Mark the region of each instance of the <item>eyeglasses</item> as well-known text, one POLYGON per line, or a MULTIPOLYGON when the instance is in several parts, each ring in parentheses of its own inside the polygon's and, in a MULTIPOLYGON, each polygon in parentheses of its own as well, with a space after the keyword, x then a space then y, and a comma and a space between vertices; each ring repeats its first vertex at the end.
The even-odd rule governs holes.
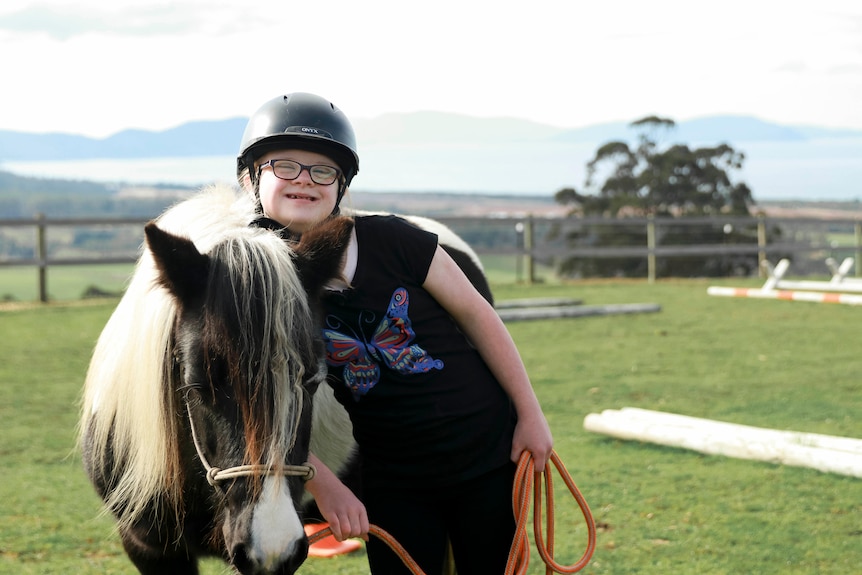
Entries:
POLYGON ((313 182, 320 185, 329 185, 335 182, 341 173, 339 169, 328 165, 305 165, 292 160, 276 159, 272 159, 260 165, 258 173, 268 166, 272 168, 274 175, 280 179, 287 180, 294 180, 300 176, 303 170, 307 170, 313 182))

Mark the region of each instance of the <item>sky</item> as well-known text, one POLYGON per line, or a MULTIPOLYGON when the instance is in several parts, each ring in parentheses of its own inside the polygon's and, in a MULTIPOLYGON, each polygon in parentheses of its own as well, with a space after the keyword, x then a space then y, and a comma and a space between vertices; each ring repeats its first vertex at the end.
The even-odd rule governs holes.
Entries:
POLYGON ((216 120, 251 115, 261 103, 286 92, 306 91, 324 95, 353 118, 373 118, 383 114, 433 110, 482 117, 516 117, 564 128, 638 119, 650 114, 681 120, 720 114, 748 115, 783 124, 862 129, 862 3, 857 0, 732 0, 699 3, 688 0, 625 0, 600 2, 573 0, 436 0, 428 3, 399 0, 4 0, 0 6, 0 129, 39 133, 56 132, 104 137, 125 129, 164 130, 192 120, 216 120))

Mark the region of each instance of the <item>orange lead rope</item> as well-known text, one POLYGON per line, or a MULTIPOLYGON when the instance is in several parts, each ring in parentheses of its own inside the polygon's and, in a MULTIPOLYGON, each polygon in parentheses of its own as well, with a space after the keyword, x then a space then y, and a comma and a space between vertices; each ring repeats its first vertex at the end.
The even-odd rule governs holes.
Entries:
MULTIPOLYGON (((381 528, 373 524, 369 526, 369 533, 376 536, 389 546, 399 557, 413 575, 426 575, 408 553, 393 536, 381 528)), ((307 537, 310 546, 333 533, 330 527, 327 527, 307 537)))
MULTIPOLYGON (((554 465, 581 509, 588 528, 588 540, 586 550, 579 561, 569 566, 559 565, 554 558, 554 510, 553 484, 550 465, 543 471, 536 472, 531 452, 523 452, 517 466, 513 491, 513 509, 516 521, 516 531, 504 575, 525 575, 529 563, 530 547, 527 532, 527 518, 529 511, 529 495, 532 488, 534 492, 534 531, 537 549, 546 566, 546 575, 554 573, 565 574, 576 573, 586 566, 594 553, 596 542, 596 534, 595 523, 588 505, 556 453, 552 452, 550 460, 554 465), (547 541, 543 538, 542 523, 543 483, 547 492, 547 541), (544 474, 544 482, 540 480, 544 474)), ((382 540, 398 555, 413 575, 425 575, 403 547, 386 531, 375 525, 370 525, 369 532, 382 540)), ((308 537, 310 545, 331 534, 331 529, 328 527, 308 537)))
POLYGON ((554 507, 553 484, 550 464, 542 471, 535 471, 532 454, 524 451, 519 459, 513 491, 513 508, 517 525, 515 537, 510 552, 505 575, 522 575, 526 573, 529 562, 530 548, 527 533, 527 518, 529 510, 529 495, 532 487, 534 492, 534 531, 536 547, 546 566, 546 575, 553 573, 567 574, 576 573, 586 566, 594 553, 596 542, 596 532, 594 519, 586 501, 556 453, 552 452, 550 459, 580 507, 588 529, 588 540, 586 549, 580 560, 569 566, 559 565, 554 558, 554 507), (542 475, 544 475, 544 485, 547 492, 547 541, 543 538, 542 525, 542 475))

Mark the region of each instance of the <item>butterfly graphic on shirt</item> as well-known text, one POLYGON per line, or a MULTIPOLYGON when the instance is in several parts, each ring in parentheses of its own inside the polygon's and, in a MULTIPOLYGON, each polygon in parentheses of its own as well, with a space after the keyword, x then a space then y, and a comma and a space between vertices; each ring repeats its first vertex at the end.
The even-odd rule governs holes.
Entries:
MULTIPOLYGON (((327 326, 323 331, 326 344, 326 362, 332 366, 344 366, 343 375, 344 381, 357 402, 380 381, 381 366, 403 375, 424 373, 434 369, 443 369, 443 361, 433 358, 419 346, 410 344, 416 338, 408 314, 409 298, 406 288, 397 288, 393 293, 385 315, 377 325, 370 338, 351 330, 351 335, 335 329, 345 324, 335 316, 327 316, 327 326)), ((375 316, 369 312, 370 318, 363 318, 363 312, 359 317, 359 324, 375 324, 375 316)))

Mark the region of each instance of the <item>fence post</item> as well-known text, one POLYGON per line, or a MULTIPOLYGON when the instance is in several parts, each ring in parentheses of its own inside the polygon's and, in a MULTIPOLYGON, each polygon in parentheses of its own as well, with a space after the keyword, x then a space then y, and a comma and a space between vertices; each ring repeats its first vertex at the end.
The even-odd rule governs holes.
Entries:
POLYGON ((47 252, 46 229, 46 219, 44 213, 38 213, 36 217, 37 221, 37 247, 38 269, 38 284, 39 298, 42 303, 47 303, 48 299, 47 290, 47 252))
POLYGON ((533 255, 532 251, 534 246, 534 227, 533 216, 532 214, 528 214, 524 221, 524 241, 526 276, 526 281, 529 286, 535 283, 535 268, 533 255))
POLYGON ((855 257, 855 273, 856 277, 862 277, 862 221, 855 221, 855 244, 856 248, 855 257))
POLYGON ((767 272, 763 263, 767 260, 766 251, 767 237, 766 230, 765 215, 762 211, 757 214, 757 228, 758 250, 758 263, 759 277, 764 280, 767 276, 767 272))
POLYGON ((653 284, 656 278, 656 258, 655 254, 656 244, 656 237, 655 218, 654 214, 649 214, 647 217, 647 236, 648 258, 648 283, 653 284))

